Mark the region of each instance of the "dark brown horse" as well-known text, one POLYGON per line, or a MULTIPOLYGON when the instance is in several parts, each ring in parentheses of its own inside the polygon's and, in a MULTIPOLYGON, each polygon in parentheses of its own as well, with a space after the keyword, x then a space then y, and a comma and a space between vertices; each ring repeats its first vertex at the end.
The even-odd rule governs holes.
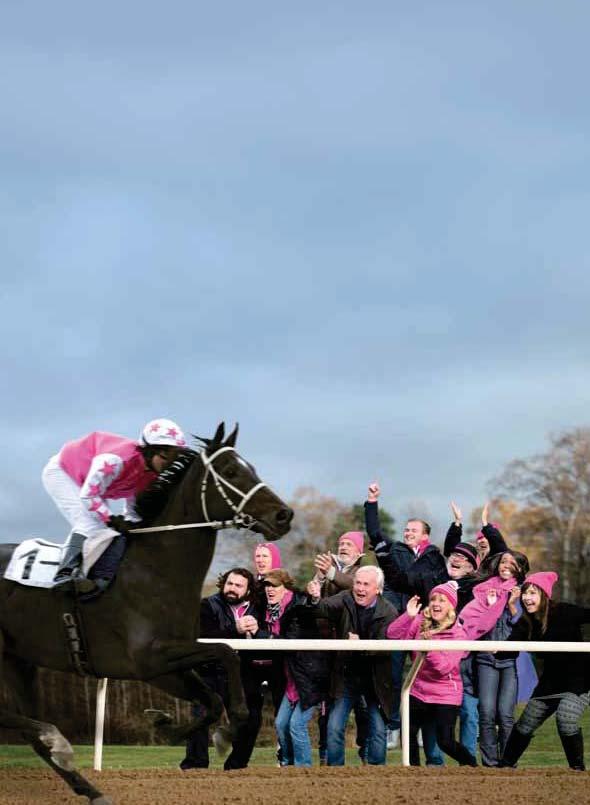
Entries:
MULTIPOLYGON (((239 673, 239 661, 234 652, 222 645, 195 643, 199 633, 198 616, 202 585, 214 553, 218 521, 232 521, 234 525, 246 525, 273 541, 289 531, 293 511, 259 480, 254 469, 235 452, 237 429, 224 441, 224 427, 221 423, 213 439, 203 440, 204 448, 198 452, 187 451, 172 469, 164 473, 138 502, 138 511, 144 518, 143 526, 157 526, 161 529, 131 537, 113 584, 97 599, 76 605, 70 593, 23 586, 0 577, 0 654, 2 676, 19 703, 14 711, 0 710, 0 726, 20 731, 36 752, 77 793, 96 805, 112 802, 75 770, 72 747, 55 725, 35 720, 34 681, 37 667, 74 672, 71 652, 65 639, 64 614, 78 610, 87 647, 88 670, 93 676, 146 681, 178 698, 193 702, 202 715, 190 724, 169 731, 179 740, 198 726, 218 720, 222 704, 194 670, 198 663, 214 660, 225 665, 230 685, 228 716, 233 731, 247 715, 239 673), (186 528, 168 529, 164 526, 186 524, 186 528), (207 527, 190 527, 205 522, 207 527)), ((0 576, 4 570, 14 546, 4 545, 0 547, 0 576)))

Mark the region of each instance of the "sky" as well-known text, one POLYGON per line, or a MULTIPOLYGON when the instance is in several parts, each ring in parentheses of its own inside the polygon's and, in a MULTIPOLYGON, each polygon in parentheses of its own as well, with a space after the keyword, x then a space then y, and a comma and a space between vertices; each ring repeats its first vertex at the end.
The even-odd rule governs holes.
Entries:
POLYGON ((219 421, 240 422, 239 449, 285 499, 306 484, 345 503, 363 501, 369 480, 381 481, 383 506, 400 518, 417 509, 443 531, 453 498, 467 511, 483 502, 507 461, 546 450, 550 434, 589 424, 589 295, 590 107, 588 99, 590 5, 585 2, 377 2, 169 2, 35 3, 23 0, 0 11, 0 214, 2 394, 0 494, 1 542, 37 535, 62 541, 68 528, 40 484, 41 468, 65 441, 96 429, 134 436, 151 417, 171 417, 190 433, 211 435, 219 421))

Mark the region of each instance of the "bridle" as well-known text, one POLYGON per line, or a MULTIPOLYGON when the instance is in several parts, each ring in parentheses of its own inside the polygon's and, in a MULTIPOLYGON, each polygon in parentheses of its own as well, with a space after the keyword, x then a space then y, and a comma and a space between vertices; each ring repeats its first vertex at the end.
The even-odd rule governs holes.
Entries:
POLYGON ((258 482, 247 493, 243 492, 232 484, 216 470, 213 463, 218 456, 226 452, 238 453, 233 446, 224 446, 215 451, 210 457, 204 450, 198 451, 197 456, 201 461, 205 470, 201 484, 200 493, 201 508, 205 518, 204 522, 173 525, 169 525, 130 529, 130 533, 146 533, 158 531, 207 527, 216 529, 237 528, 235 529, 250 528, 257 522, 252 516, 243 512, 244 508, 256 493, 267 486, 264 482, 258 482), (206 494, 210 475, 218 492, 234 515, 232 519, 215 521, 210 520, 206 501, 206 494), (241 501, 236 505, 227 493, 226 489, 231 490, 241 501))

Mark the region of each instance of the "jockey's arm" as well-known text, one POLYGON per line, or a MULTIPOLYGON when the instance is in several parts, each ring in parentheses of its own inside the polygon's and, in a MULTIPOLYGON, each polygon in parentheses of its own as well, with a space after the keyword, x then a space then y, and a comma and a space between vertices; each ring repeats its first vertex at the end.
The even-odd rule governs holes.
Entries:
POLYGON ((87 476, 80 490, 80 498, 86 508, 105 524, 113 514, 107 504, 105 498, 108 498, 108 488, 120 474, 123 468, 123 460, 117 455, 110 453, 103 453, 94 457, 87 476))

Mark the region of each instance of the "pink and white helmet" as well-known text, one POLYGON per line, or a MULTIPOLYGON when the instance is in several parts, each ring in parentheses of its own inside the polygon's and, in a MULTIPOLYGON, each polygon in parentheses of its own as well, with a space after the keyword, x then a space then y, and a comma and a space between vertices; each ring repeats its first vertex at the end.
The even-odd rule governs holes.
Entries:
POLYGON ((169 446, 182 447, 186 445, 186 441, 182 430, 174 421, 164 418, 158 418, 147 423, 142 430, 140 435, 140 439, 144 444, 156 446, 169 446))

